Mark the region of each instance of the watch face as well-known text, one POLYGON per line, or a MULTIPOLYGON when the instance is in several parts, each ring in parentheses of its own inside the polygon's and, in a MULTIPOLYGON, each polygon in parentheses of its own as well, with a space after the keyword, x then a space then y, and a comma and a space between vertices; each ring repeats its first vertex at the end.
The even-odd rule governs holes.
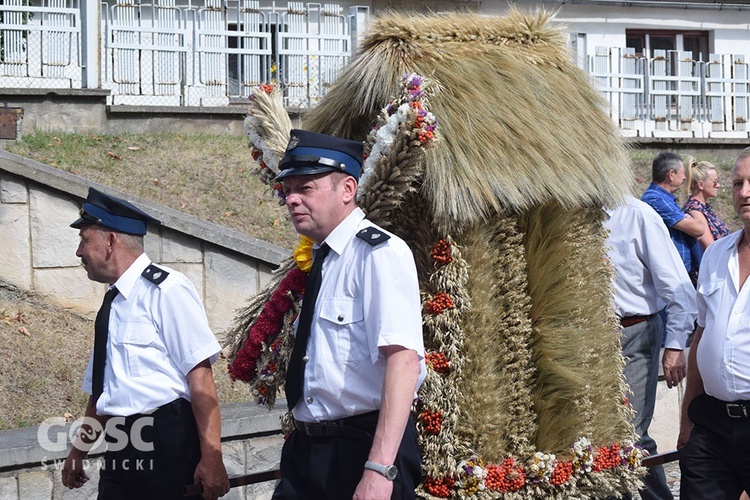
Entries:
POLYGON ((387 479, 392 481, 396 478, 398 471, 396 466, 395 465, 391 465, 386 468, 385 474, 384 474, 387 479))

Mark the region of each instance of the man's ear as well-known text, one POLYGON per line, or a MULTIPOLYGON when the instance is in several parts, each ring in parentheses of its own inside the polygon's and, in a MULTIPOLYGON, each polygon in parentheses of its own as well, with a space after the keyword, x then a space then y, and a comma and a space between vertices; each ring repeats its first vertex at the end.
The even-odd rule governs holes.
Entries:
POLYGON ((344 186, 344 190, 343 197, 345 203, 351 202, 356 196, 358 184, 356 180, 353 176, 347 175, 343 182, 344 186))
POLYGON ((115 245, 118 241, 118 237, 116 233, 112 232, 107 233, 108 252, 111 253, 114 249, 115 245))

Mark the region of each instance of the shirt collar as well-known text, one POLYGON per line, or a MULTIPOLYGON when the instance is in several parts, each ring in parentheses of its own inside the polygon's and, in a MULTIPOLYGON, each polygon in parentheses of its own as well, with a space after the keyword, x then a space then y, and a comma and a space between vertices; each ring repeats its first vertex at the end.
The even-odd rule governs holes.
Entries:
POLYGON ((126 300, 130 292, 143 271, 151 262, 151 261, 145 253, 142 253, 120 277, 114 284, 114 285, 126 300))
POLYGON ((345 247, 354 235, 365 216, 364 212, 358 207, 356 207, 326 238, 324 241, 336 254, 341 255, 345 247))
POLYGON ((650 188, 656 189, 672 198, 672 199, 676 200, 678 198, 672 193, 671 193, 661 186, 657 184, 653 181, 650 186, 650 188))
POLYGON ((728 262, 729 273, 728 274, 734 285, 736 290, 739 290, 741 283, 739 283, 739 245, 744 234, 744 229, 743 229, 724 237, 727 238, 734 238, 731 244, 726 247, 726 251, 729 253, 728 262))

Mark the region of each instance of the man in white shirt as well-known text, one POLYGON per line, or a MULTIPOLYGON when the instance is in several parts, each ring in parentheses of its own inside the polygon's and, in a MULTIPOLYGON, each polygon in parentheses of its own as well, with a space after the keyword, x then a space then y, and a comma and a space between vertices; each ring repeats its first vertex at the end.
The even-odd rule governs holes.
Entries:
POLYGON ((418 279, 413 256, 404 241, 369 222, 355 203, 363 152, 363 143, 294 129, 277 178, 281 181, 289 214, 297 232, 314 240, 316 253, 296 327, 296 338, 285 381, 288 407, 292 412, 296 427, 284 444, 281 460, 281 478, 273 499, 348 500, 354 498, 403 499, 414 498, 414 490, 421 480, 420 452, 410 408, 425 372, 418 279))
MULTIPOLYGON (((607 242, 611 262, 616 271, 614 306, 622 325, 621 342, 625 362, 624 373, 631 392, 629 402, 635 412, 633 424, 639 437, 639 444, 651 454, 657 453, 656 443, 647 433, 654 411, 658 378, 659 356, 665 326, 658 312, 666 307, 667 317, 665 350, 661 361, 668 388, 674 387, 685 377, 686 365, 684 353, 687 337, 693 328, 695 316, 695 292, 684 266, 659 215, 649 205, 629 195, 623 205, 608 211, 610 217, 604 224, 610 232, 607 242)), ((663 469, 660 465, 650 468, 639 495, 645 500, 673 498, 666 481, 663 469)))
POLYGON ((750 492, 750 367, 750 287, 745 285, 750 274, 750 148, 745 148, 736 159, 732 173, 732 190, 733 206, 743 225, 743 229, 721 239, 707 248, 702 260, 698 278, 698 326, 689 357, 686 393, 684 399, 679 441, 681 477, 680 499, 737 499, 743 490, 750 492))
POLYGON ((71 226, 80 230, 80 243, 76 253, 91 280, 110 285, 96 320, 94 350, 86 370, 82 389, 91 394, 85 419, 62 470, 62 483, 69 488, 81 488, 89 479, 83 467, 87 452, 103 430, 109 444, 100 470, 98 489, 100 499, 182 499, 185 485, 202 483, 204 499, 215 499, 229 491, 229 481, 222 461, 219 406, 211 365, 218 358, 220 347, 209 327, 203 306, 193 285, 183 274, 168 268, 154 265, 142 250, 148 223, 156 224, 160 222, 128 202, 91 188, 78 218, 71 226))

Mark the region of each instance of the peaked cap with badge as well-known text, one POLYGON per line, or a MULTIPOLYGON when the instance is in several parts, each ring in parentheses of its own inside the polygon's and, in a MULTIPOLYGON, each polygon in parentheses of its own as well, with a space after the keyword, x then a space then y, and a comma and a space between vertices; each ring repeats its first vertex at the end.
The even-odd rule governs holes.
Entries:
POLYGON ((364 143, 298 129, 292 129, 290 135, 290 139, 284 156, 279 164, 280 173, 275 176, 277 181, 291 176, 308 175, 337 171, 346 173, 358 180, 363 161, 364 143))
POLYGON ((69 226, 78 229, 84 224, 98 224, 118 232, 136 235, 146 235, 148 222, 157 225, 162 224, 159 220, 149 215, 127 201, 104 193, 93 188, 89 188, 88 195, 80 211, 80 217, 69 226))

